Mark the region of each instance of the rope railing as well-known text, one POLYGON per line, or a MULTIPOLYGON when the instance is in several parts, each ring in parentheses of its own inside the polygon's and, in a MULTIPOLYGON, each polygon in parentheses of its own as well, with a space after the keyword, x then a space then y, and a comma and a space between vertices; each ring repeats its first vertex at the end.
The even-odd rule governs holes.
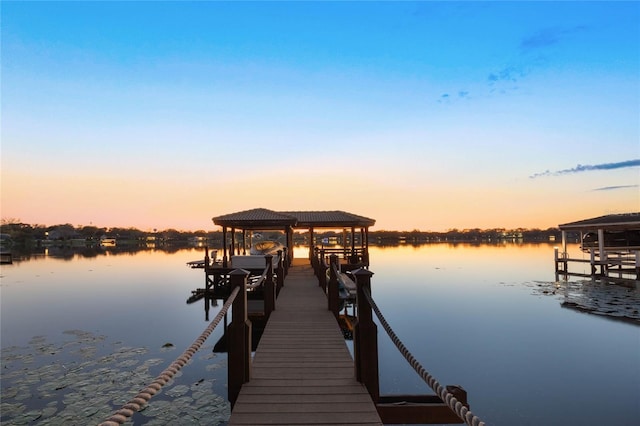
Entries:
MULTIPOLYGON (((267 265, 264 270, 260 277, 259 277, 253 282, 247 286, 247 290, 252 290, 262 285, 265 281, 266 280, 270 270, 270 265, 267 265)), ((280 262, 280 258, 279 256, 275 256, 273 261, 277 262, 278 263, 280 262)))
POLYGON ((375 303, 368 289, 364 289, 364 294, 386 332, 403 356, 420 376, 432 389, 441 400, 461 419, 469 426, 484 426, 485 424, 451 393, 436 380, 414 357, 400 340, 392 329, 375 303))
POLYGON ((267 275, 268 268, 266 268, 260 277, 252 283, 247 285, 247 290, 251 290, 255 289, 263 284, 266 279, 267 275))
POLYGON ((220 311, 208 326, 194 342, 191 346, 187 349, 155 379, 152 383, 142 390, 133 398, 112 415, 105 421, 98 426, 115 426, 123 424, 146 404, 153 396, 159 392, 162 387, 170 381, 185 364, 187 364, 192 357, 200 348, 226 314, 239 292, 240 288, 236 286, 231 293, 220 311))

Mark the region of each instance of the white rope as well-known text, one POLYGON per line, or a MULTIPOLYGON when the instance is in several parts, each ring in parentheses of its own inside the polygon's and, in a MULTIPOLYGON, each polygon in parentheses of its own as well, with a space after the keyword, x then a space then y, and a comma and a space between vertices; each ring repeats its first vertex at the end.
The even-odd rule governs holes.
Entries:
POLYGON ((175 375, 191 358, 200 348, 216 327, 227 312, 235 299, 240 289, 239 287, 235 287, 220 311, 208 326, 187 350, 186 350, 149 385, 140 392, 105 421, 98 426, 116 426, 122 424, 136 412, 140 410, 162 387, 172 379, 175 375))
POLYGON ((424 368, 407 349, 394 332, 375 303, 368 289, 364 289, 363 293, 374 311, 383 327, 400 352, 419 375, 433 390, 440 399, 461 419, 469 426, 485 426, 485 424, 451 393, 444 387, 429 373, 424 368))

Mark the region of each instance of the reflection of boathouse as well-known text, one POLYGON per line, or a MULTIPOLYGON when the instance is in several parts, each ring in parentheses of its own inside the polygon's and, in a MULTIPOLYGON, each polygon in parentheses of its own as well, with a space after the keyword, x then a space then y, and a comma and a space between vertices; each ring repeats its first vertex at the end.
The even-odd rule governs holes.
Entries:
POLYGON ((572 275, 568 267, 570 263, 589 263, 591 268, 591 275, 613 278, 640 279, 640 212, 623 214, 613 214, 559 225, 562 235, 562 253, 556 249, 555 263, 557 272, 572 275), (584 252, 589 254, 589 259, 570 258, 566 246, 566 232, 580 232, 581 248, 584 252))

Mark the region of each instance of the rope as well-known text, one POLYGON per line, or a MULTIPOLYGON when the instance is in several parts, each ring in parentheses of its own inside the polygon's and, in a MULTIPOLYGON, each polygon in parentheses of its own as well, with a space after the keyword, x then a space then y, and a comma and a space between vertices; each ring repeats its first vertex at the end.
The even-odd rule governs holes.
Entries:
POLYGON ((484 426, 485 424, 451 393, 444 387, 429 373, 424 368, 407 349, 394 332, 375 303, 370 293, 369 289, 365 288, 363 292, 366 298, 389 336, 398 349, 411 366, 432 389, 441 400, 461 419, 469 426, 484 426))
MULTIPOLYGON (((260 277, 259 277, 252 283, 247 286, 247 289, 250 290, 254 289, 262 285, 266 279, 269 268, 269 266, 266 266, 263 272, 260 277)), ((279 264, 280 260, 279 256, 275 256, 274 258, 279 264)))
POLYGON ((232 304, 239 291, 239 287, 235 287, 220 311, 208 326, 189 348, 187 349, 149 385, 141 391, 132 399, 105 421, 98 426, 116 426, 122 424, 136 412, 140 410, 163 386, 171 380, 174 376, 192 357, 200 348, 216 327, 227 312, 229 308, 232 304))

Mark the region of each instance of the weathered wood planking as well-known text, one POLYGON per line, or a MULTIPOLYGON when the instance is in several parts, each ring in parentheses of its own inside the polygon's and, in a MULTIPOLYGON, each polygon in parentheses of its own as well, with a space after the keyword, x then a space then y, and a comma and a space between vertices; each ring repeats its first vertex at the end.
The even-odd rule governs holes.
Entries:
POLYGON ((253 360, 251 380, 243 385, 232 412, 228 425, 383 425, 374 404, 365 387, 355 380, 353 360, 346 345, 341 331, 332 313, 328 310, 326 297, 319 286, 307 260, 295 260, 276 303, 276 310, 272 313, 262 336, 253 360))

